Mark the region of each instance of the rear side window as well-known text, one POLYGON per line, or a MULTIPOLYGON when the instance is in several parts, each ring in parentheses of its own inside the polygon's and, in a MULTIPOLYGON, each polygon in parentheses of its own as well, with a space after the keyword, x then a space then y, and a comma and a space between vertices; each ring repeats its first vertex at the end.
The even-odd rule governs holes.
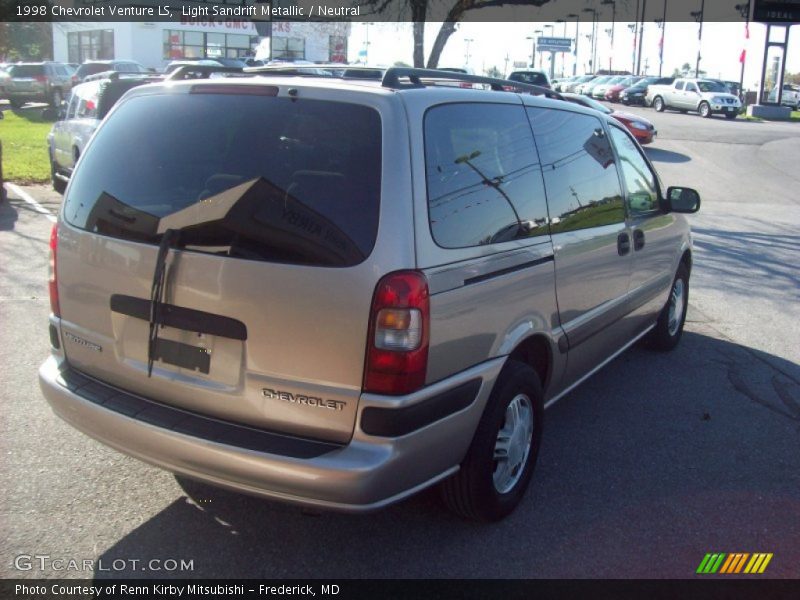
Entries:
POLYGON ((547 209, 540 167, 529 125, 522 106, 494 104, 448 104, 429 109, 425 118, 425 154, 430 227, 435 243, 446 248, 461 248, 503 242, 547 234, 547 209))
POLYGON ((166 229, 179 230, 178 247, 237 258, 308 265, 342 267, 361 263, 373 249, 378 225, 381 173, 381 124, 378 112, 363 105, 246 94, 209 93, 173 94, 137 96, 123 103, 97 132, 73 176, 63 215, 75 227, 105 235, 148 243, 157 243, 166 229))
POLYGON ((527 108, 541 159, 551 218, 550 227, 552 234, 623 222, 625 218, 622 193, 610 143, 600 121, 596 117, 554 109, 527 108))

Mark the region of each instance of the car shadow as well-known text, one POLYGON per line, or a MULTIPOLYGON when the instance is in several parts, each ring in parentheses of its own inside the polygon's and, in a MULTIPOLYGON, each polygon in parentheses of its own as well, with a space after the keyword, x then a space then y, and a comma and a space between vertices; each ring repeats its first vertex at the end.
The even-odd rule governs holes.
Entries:
POLYGON ((800 235, 792 233, 760 233, 752 231, 731 231, 698 227, 693 227, 692 233, 697 254, 705 276, 703 280, 704 285, 722 290, 748 295, 752 293, 752 281, 758 281, 761 287, 783 292, 788 289, 800 290, 800 273, 797 268, 796 259, 797 251, 800 247, 800 235), (743 278, 739 275, 743 272, 751 273, 751 277, 743 278))
POLYGON ((40 105, 34 106, 23 107, 19 109, 12 109, 13 114, 32 123, 52 123, 56 121, 57 117, 57 109, 53 107, 40 105))
POLYGON ((7 199, 0 202, 0 231, 9 231, 14 229, 16 221, 18 220, 18 211, 15 203, 7 199))
POLYGON ((684 154, 658 148, 648 146, 643 148, 649 159, 654 162, 677 163, 683 163, 691 161, 690 157, 684 154))
POLYGON ((729 549, 775 552, 770 576, 790 576, 800 560, 800 549, 785 529, 800 513, 800 451, 800 368, 786 360, 709 335, 703 324, 690 323, 678 350, 663 354, 635 346, 547 411, 544 440, 532 485, 516 512, 500 523, 482 524, 462 520, 441 509, 436 491, 429 490, 381 511, 363 515, 316 513, 179 479, 183 495, 117 541, 99 557, 106 564, 133 557, 191 561, 192 569, 153 573, 132 569, 99 574, 95 577, 403 578, 542 577, 691 577, 705 552, 729 549))

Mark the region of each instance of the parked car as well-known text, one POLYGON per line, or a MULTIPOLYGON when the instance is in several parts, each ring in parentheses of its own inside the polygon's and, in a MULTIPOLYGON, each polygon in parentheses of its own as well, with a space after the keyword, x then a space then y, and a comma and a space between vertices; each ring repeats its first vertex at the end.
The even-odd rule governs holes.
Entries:
POLYGON ((591 97, 599 100, 605 98, 605 94, 608 89, 612 86, 617 84, 626 79, 629 76, 614 76, 602 83, 593 87, 591 90, 591 97))
MULTIPOLYGON (((781 100, 781 104, 792 107, 795 110, 800 110, 800 86, 789 83, 784 83, 781 100)), ((777 102, 778 90, 777 84, 772 90, 768 96, 768 102, 777 102)))
POLYGON ((657 133, 655 126, 648 120, 643 117, 636 115, 611 109, 593 99, 577 94, 562 94, 565 100, 596 110, 615 119, 624 125, 640 144, 645 145, 653 142, 657 133))
MULTIPOLYGON (((662 188, 656 171, 632 136, 617 122, 593 110, 536 96, 542 88, 517 84, 525 93, 437 87, 445 72, 390 67, 377 85, 324 78, 259 75, 207 81, 172 81, 131 89, 101 124, 76 167, 51 238, 51 355, 38 371, 43 393, 58 416, 111 447, 175 472, 243 492, 319 508, 356 511, 378 509, 440 482, 445 503, 464 517, 496 521, 515 509, 530 482, 543 434, 544 405, 555 402, 640 338, 665 351, 678 345, 686 313, 692 258, 690 228, 681 213, 699 209, 699 195, 689 188, 662 188)), ((502 87, 503 81, 451 73, 451 79, 502 87)))
POLYGON ((512 72, 507 78, 510 81, 520 82, 547 88, 551 87, 549 79, 547 75, 544 71, 530 70, 520 70, 512 72))
POLYGON ((610 80, 614 76, 599 76, 594 78, 587 82, 580 85, 575 88, 574 93, 578 93, 582 95, 591 95, 592 91, 595 87, 604 83, 610 80))
POLYGON ((0 100, 6 99, 6 91, 7 81, 11 78, 10 74, 6 70, 9 66, 3 65, 5 64, 0 64, 0 100))
POLYGON ((641 105, 646 106, 647 88, 651 85, 672 84, 675 78, 670 77, 664 77, 648 76, 638 82, 632 86, 624 90, 620 94, 620 102, 627 105, 641 105))
POLYGON ((571 92, 577 93, 576 88, 581 85, 597 77, 593 75, 584 75, 582 76, 576 76, 570 81, 561 85, 559 91, 562 92, 573 93, 571 92))
POLYGON ((52 186, 57 192, 63 193, 72 172, 78 160, 99 124, 125 92, 133 88, 155 80, 147 76, 137 75, 119 77, 116 73, 114 76, 79 84, 72 91, 68 101, 60 108, 58 117, 47 137, 52 186))
POLYGON ((604 95, 604 100, 615 103, 620 101, 620 95, 622 91, 634 85, 643 79, 643 77, 637 76, 628 76, 617 83, 608 87, 604 95))
POLYGON ((164 68, 164 74, 167 75, 175 71, 178 67, 187 65, 194 66, 225 66, 217 60, 207 59, 200 59, 194 60, 182 59, 180 60, 173 60, 164 68))
POLYGON ((729 93, 726 86, 721 82, 702 79, 676 79, 672 85, 649 85, 646 100, 659 112, 669 109, 681 110, 681 112, 696 111, 703 117, 708 118, 716 114, 724 114, 727 119, 735 119, 741 108, 741 103, 738 97, 729 93))
POLYGON ((54 62, 33 62, 31 63, 17 63, 11 66, 8 71, 10 77, 4 85, 7 98, 13 108, 20 108, 25 104, 31 102, 44 102, 57 108, 72 88, 71 73, 66 65, 54 62))
POLYGON ((78 67, 76 75, 80 81, 84 81, 87 76, 108 72, 115 72, 135 74, 148 74, 152 72, 149 69, 136 61, 128 60, 93 60, 85 62, 78 67))

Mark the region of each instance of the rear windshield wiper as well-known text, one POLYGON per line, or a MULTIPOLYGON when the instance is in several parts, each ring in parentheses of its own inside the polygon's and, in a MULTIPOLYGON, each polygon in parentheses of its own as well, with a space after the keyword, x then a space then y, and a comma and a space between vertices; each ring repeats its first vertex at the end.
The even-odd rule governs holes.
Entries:
POLYGON ((170 249, 177 241, 179 237, 179 231, 174 229, 168 229, 164 231, 159 247, 151 288, 150 305, 149 332, 147 367, 148 377, 151 377, 158 341, 158 330, 161 320, 161 308, 163 299, 167 257, 170 249))

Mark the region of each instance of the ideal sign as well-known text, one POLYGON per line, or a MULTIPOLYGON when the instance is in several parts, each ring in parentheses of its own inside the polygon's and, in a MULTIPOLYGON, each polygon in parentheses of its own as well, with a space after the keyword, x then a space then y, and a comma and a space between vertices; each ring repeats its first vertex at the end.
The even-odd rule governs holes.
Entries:
POLYGON ((537 48, 539 51, 560 52, 571 52, 572 38, 566 38, 544 37, 539 37, 537 40, 537 48))

